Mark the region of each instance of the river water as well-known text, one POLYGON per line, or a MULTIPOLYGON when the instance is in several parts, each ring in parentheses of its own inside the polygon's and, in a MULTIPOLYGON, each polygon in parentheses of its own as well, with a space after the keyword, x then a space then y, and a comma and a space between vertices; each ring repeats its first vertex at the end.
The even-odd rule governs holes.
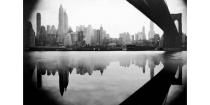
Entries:
MULTIPOLYGON (((45 90, 57 101, 61 104, 66 105, 118 105, 140 88, 146 83, 159 73, 164 67, 165 58, 164 56, 166 52, 162 51, 103 51, 99 52, 89 51, 69 51, 65 52, 59 51, 40 51, 42 52, 37 51, 33 52, 29 52, 28 55, 32 64, 35 65, 33 76, 34 83, 36 87, 45 90)), ((171 54, 170 58, 179 59, 179 62, 183 63, 182 70, 182 81, 186 81, 186 52, 179 52, 171 54)), ((181 88, 176 88, 175 91, 172 87, 169 92, 169 97, 173 97, 173 95, 176 91, 180 91, 181 88)))

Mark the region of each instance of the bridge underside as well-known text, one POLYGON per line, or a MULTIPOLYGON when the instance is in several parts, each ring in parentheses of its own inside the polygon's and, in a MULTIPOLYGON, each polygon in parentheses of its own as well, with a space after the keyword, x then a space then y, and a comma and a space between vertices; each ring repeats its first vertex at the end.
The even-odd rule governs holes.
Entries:
POLYGON ((167 6, 164 0, 127 0, 127 1, 139 10, 144 14, 151 20, 159 26, 163 31, 164 32, 163 37, 164 37, 163 48, 168 49, 176 49, 181 47, 180 39, 181 37, 177 30, 171 15, 167 6))

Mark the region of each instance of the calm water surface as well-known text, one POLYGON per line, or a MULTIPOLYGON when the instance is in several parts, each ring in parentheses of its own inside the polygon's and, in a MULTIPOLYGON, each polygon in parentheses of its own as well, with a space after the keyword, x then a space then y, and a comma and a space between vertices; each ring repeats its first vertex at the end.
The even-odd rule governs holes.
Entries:
MULTIPOLYGON (((67 105, 117 105, 123 101, 146 83, 157 74, 161 71, 164 66, 164 61, 163 54, 166 52, 152 52, 144 51, 128 52, 124 51, 96 52, 66 52, 58 51, 56 52, 30 52, 29 55, 31 59, 31 63, 35 65, 35 69, 33 75, 34 81, 36 86, 49 92, 49 94, 62 104, 67 105)), ((171 58, 176 58, 185 60, 186 63, 186 52, 180 52, 175 54, 171 55, 171 58)))

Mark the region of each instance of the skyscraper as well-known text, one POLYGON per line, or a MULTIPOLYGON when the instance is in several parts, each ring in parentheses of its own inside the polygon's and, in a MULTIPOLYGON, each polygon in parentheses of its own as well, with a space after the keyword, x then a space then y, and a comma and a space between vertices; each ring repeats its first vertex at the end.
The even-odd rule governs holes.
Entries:
POLYGON ((64 32, 66 33, 68 30, 68 17, 66 11, 64 13, 64 32))
POLYGON ((102 45, 106 36, 106 32, 103 28, 101 24, 99 31, 100 29, 99 37, 100 35, 100 45, 102 45))
POLYGON ((149 40, 153 38, 154 38, 154 33, 155 35, 154 28, 154 24, 151 20, 150 22, 150 29, 148 34, 148 38, 149 40))
POLYGON ((23 30, 24 38, 23 36, 24 40, 24 48, 33 47, 35 46, 35 33, 33 29, 32 25, 30 21, 25 21, 27 22, 24 22, 23 26, 24 24, 24 32, 23 30))
POLYGON ((91 40, 93 39, 91 39, 93 35, 94 34, 93 29, 91 25, 88 25, 88 27, 83 26, 85 25, 81 25, 76 27, 76 32, 78 32, 82 31, 84 36, 84 40, 86 44, 91 45, 91 40))
POLYGON ((83 31, 84 31, 85 27, 84 25, 81 25, 76 27, 76 32, 83 31))
POLYGON ((97 35, 98 37, 97 32, 98 34, 97 29, 93 29, 93 36, 91 38, 91 45, 95 45, 93 46, 97 45, 97 35))
POLYGON ((91 25, 88 25, 87 29, 86 27, 85 38, 86 44, 91 45, 91 38, 93 35, 93 29, 91 25))
POLYGON ((145 27, 143 25, 142 30, 142 32, 140 34, 140 40, 146 40, 145 27))
POLYGON ((44 26, 41 26, 40 34, 39 39, 41 45, 44 46, 45 46, 46 42, 46 34, 47 36, 46 30, 44 26))
POLYGON ((60 5, 59 12, 59 17, 58 32, 58 38, 57 42, 61 44, 63 44, 64 40, 64 37, 66 33, 67 35, 68 27, 68 18, 67 14, 64 10, 62 6, 63 5, 60 5))
POLYGON ((56 29, 54 25, 52 25, 51 28, 50 33, 52 34, 56 34, 56 29))
POLYGON ((64 46, 67 47, 73 46, 72 45, 72 40, 70 32, 69 34, 68 32, 66 36, 65 34, 64 42, 64 46))
POLYGON ((130 34, 127 32, 123 32, 125 33, 120 33, 119 36, 120 40, 121 40, 123 45, 129 44, 130 42, 130 34))
POLYGON ((47 25, 47 34, 50 34, 50 25, 47 25))
POLYGON ((38 35, 40 34, 41 26, 41 15, 42 14, 38 13, 36 15, 36 20, 37 24, 36 22, 37 28, 37 29, 36 32, 37 30, 36 35, 38 35))
POLYGON ((71 32, 71 37, 73 46, 74 45, 76 45, 76 43, 78 40, 78 32, 71 32))
POLYGON ((96 45, 100 45, 101 43, 101 41, 100 38, 101 40, 100 35, 100 30, 98 28, 96 31, 96 45))
POLYGON ((133 43, 134 39, 134 35, 131 35, 131 40, 133 43))
POLYGON ((138 41, 139 39, 139 35, 140 33, 139 32, 135 34, 135 40, 138 41))

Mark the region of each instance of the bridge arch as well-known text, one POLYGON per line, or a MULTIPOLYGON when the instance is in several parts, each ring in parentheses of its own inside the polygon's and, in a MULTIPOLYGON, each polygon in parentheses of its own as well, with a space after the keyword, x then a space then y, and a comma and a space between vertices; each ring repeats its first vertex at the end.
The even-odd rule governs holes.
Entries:
POLYGON ((177 30, 180 35, 182 35, 182 14, 180 13, 176 14, 171 14, 172 19, 174 22, 178 21, 178 30, 177 30))

